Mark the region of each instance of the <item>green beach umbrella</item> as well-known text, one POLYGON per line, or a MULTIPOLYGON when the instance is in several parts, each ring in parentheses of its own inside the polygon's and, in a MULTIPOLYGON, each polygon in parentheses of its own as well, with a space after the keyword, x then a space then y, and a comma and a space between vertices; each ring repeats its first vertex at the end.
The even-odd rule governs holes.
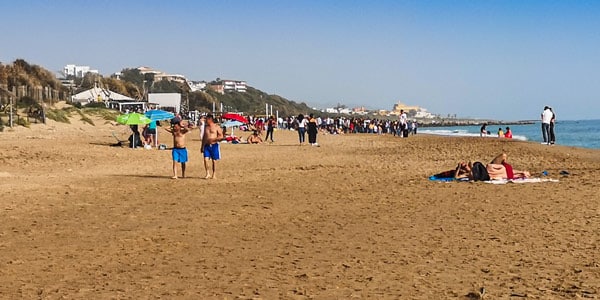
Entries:
POLYGON ((126 125, 143 125, 151 123, 151 119, 147 117, 143 114, 135 113, 129 113, 127 114, 119 115, 116 120, 118 123, 126 125))
MULTIPOLYGON (((135 113, 129 113, 127 114, 119 115, 116 120, 118 123, 126 125, 143 125, 151 123, 151 119, 147 117, 143 114, 135 113)), ((134 148, 135 139, 135 135, 133 136, 132 137, 132 148, 134 148)))

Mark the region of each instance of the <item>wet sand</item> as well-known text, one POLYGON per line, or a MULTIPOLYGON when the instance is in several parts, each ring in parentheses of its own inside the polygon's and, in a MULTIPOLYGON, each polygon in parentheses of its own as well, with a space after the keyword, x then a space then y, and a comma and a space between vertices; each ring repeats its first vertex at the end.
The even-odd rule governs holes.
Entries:
MULTIPOLYGON (((421 135, 403 139, 387 135, 318 135, 320 147, 298 146, 296 132, 275 131, 275 144, 251 145, 223 144, 217 179, 207 181, 200 155, 197 130, 188 136, 190 160, 186 179, 171 180, 171 151, 111 147, 113 130, 124 140, 127 136, 125 127, 96 120, 97 127, 73 119, 73 124, 50 123, 0 133, 0 218, 0 297, 7 299, 153 299, 462 299, 485 288, 485 299, 507 299, 513 297, 545 299, 600 298, 600 151, 501 139, 455 138, 421 135), (504 150, 515 168, 525 169, 537 176, 544 170, 561 182, 495 185, 483 183, 429 182, 428 176, 454 167, 459 160, 488 161, 504 150), (563 170, 570 172, 568 176, 558 175, 563 170)), ((160 131, 160 140, 171 147, 167 132, 160 131)))

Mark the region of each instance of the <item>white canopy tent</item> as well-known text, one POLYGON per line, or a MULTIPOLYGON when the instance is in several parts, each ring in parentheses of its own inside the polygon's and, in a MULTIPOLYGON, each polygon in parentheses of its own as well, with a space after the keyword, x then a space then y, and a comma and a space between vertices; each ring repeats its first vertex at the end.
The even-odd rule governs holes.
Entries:
POLYGON ((80 103, 85 104, 93 102, 104 102, 113 100, 114 101, 136 101, 133 98, 111 91, 107 89, 103 89, 98 87, 95 87, 88 90, 79 93, 71 97, 71 101, 80 103))

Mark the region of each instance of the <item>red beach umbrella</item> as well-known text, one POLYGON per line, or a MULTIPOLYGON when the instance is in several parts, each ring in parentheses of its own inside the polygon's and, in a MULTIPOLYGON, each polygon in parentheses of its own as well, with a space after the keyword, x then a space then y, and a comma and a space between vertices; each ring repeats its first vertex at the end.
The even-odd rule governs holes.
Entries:
POLYGON ((238 121, 243 123, 246 124, 248 123, 248 120, 244 117, 241 115, 233 113, 226 113, 221 116, 223 119, 232 120, 238 121))

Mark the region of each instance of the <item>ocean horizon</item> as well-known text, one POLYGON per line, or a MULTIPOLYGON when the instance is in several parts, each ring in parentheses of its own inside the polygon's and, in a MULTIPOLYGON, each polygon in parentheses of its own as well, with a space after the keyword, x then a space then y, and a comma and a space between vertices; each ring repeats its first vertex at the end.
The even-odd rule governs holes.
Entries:
MULTIPOLYGON (((594 149, 600 149, 600 119, 595 120, 569 120, 557 121, 555 126, 556 138, 556 144, 561 145, 585 148, 594 149)), ((541 122, 538 121, 532 124, 506 125, 488 125, 487 128, 490 133, 489 138, 496 138, 499 127, 504 131, 507 126, 511 128, 513 135, 513 139, 543 143, 541 127, 541 122)), ((446 136, 473 136, 479 137, 480 125, 471 125, 468 126, 430 127, 423 127, 418 129, 418 133, 446 136)))

